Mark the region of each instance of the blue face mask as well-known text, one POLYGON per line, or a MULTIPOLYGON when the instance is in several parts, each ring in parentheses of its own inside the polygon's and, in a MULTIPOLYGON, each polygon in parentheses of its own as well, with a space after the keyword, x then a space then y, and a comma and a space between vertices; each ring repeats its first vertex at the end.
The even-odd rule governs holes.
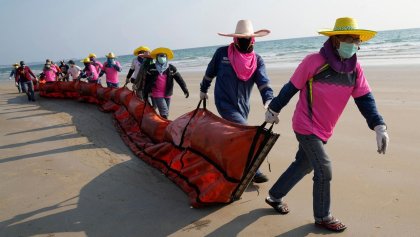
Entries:
POLYGON ((161 64, 165 64, 167 62, 167 58, 165 57, 160 56, 160 57, 157 58, 157 61, 161 64))
POLYGON ((108 57, 107 62, 108 65, 112 65, 116 62, 115 61, 114 59, 109 59, 108 57))
POLYGON ((351 58, 358 50, 359 47, 355 44, 351 43, 340 42, 340 45, 338 49, 337 49, 340 56, 345 59, 351 58))

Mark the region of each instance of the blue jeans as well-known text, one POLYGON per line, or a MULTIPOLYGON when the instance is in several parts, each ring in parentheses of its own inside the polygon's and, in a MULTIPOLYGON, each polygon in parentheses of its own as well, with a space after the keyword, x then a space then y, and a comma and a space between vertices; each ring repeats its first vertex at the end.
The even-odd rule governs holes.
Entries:
POLYGON ((168 98, 158 98, 152 97, 153 105, 153 106, 155 109, 158 108, 160 116, 165 117, 163 118, 168 118, 169 113, 170 101, 172 99, 168 98))
POLYGON ((24 90, 27 94, 29 102, 30 101, 35 101, 35 99, 33 85, 32 81, 25 81, 24 83, 23 81, 23 86, 24 90))
POLYGON ((22 93, 26 93, 26 89, 24 85, 24 81, 20 80, 19 79, 19 84, 22 91, 22 93))
POLYGON ((109 87, 118 88, 119 87, 119 83, 116 83, 106 82, 108 88, 109 87))
POLYGON ((296 134, 297 139, 299 142, 299 148, 296 154, 295 160, 281 176, 269 191, 269 195, 274 199, 280 199, 284 197, 302 178, 313 170, 314 170, 313 183, 313 208, 315 220, 320 221, 324 220, 330 217, 330 183, 332 176, 331 162, 324 149, 324 142, 314 135, 306 135, 296 134))

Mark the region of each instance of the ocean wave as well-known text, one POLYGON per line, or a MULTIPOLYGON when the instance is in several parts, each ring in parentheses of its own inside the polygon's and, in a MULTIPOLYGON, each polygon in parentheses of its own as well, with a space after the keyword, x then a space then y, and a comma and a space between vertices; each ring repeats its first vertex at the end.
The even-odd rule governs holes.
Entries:
MULTIPOLYGON (((371 40, 362 44, 358 56, 364 60, 372 61, 376 60, 380 63, 385 63, 387 58, 391 60, 399 59, 403 60, 420 58, 420 29, 409 29, 405 30, 387 31, 378 32, 377 36, 371 40)), ((265 41, 257 42, 255 46, 255 50, 264 60, 269 66, 295 65, 301 61, 307 54, 311 53, 318 52, 327 38, 322 36, 311 37, 288 39, 265 41)), ((174 50, 175 58, 171 61, 180 71, 185 70, 201 70, 206 68, 218 46, 210 46, 206 47, 195 48, 174 50)), ((123 74, 127 73, 134 57, 131 55, 124 55, 117 57, 123 68, 123 74)), ((16 63, 11 61, 10 65, 0 65, 0 79, 7 79, 11 70, 11 64, 16 63)), ((36 74, 40 73, 44 63, 27 63, 33 69, 36 74)), ((75 59, 76 64, 82 66, 79 59, 75 59)), ((102 63, 106 58, 98 58, 102 63)))

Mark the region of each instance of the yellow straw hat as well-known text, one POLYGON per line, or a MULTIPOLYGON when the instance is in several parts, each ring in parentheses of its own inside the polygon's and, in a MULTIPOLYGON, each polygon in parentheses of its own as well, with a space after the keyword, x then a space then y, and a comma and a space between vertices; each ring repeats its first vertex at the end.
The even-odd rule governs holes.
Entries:
POLYGON ((173 59, 174 55, 172 51, 168 48, 161 47, 159 48, 154 49, 151 53, 151 57, 155 59, 158 54, 166 54, 168 59, 170 60, 173 59))
POLYGON ((138 56, 139 52, 142 51, 150 52, 151 51, 150 48, 149 48, 146 46, 141 46, 137 48, 133 51, 134 56, 138 56))
POLYGON ((14 63, 13 66, 14 67, 19 67, 19 64, 18 63, 14 63))
POLYGON ((79 62, 86 63, 90 63, 91 62, 89 57, 85 58, 81 61, 79 62))
POLYGON ((94 58, 98 57, 95 55, 97 54, 91 53, 87 56, 90 58, 94 57, 92 58, 94 58))
POLYGON ((370 30, 360 29, 358 27, 357 21, 353 18, 348 17, 345 17, 341 18, 337 18, 335 24, 334 29, 325 29, 318 31, 318 33, 326 36, 343 35, 359 35, 362 42, 365 42, 371 39, 375 36, 377 32, 375 31, 370 30))
POLYGON ((116 57, 114 53, 111 52, 107 54, 106 57, 111 59, 115 59, 116 57))

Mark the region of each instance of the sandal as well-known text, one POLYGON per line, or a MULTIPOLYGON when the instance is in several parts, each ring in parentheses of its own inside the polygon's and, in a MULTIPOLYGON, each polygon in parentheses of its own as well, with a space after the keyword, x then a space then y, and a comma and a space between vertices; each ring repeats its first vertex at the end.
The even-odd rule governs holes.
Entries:
POLYGON ((344 231, 347 227, 339 220, 334 217, 333 216, 330 220, 322 221, 316 221, 315 224, 316 225, 320 227, 322 227, 328 230, 335 232, 340 232, 344 231))
POLYGON ((272 198, 267 197, 265 200, 266 203, 272 207, 278 212, 283 215, 290 213, 287 205, 285 202, 277 202, 270 199, 272 198))

